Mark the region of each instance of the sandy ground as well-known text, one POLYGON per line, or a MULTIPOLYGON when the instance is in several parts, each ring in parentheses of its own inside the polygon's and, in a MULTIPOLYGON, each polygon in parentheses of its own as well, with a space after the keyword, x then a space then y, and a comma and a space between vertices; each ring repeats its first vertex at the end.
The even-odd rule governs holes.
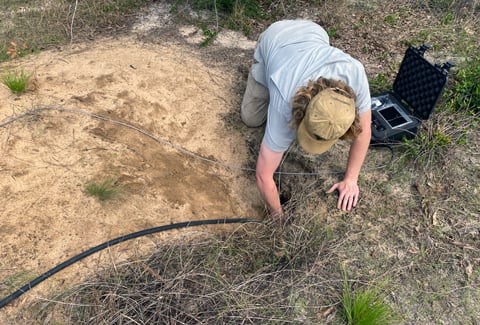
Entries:
MULTIPOLYGON (((2 65, 0 69, 33 71, 34 88, 23 95, 13 95, 4 85, 0 87, 0 144, 0 236, 0 278, 9 280, 12 285, 0 287, 2 296, 71 257, 89 248, 119 236, 148 228, 182 221, 221 218, 258 217, 263 211, 252 173, 242 171, 203 161, 182 149, 235 167, 246 164, 248 152, 246 142, 239 131, 224 126, 224 116, 238 112, 241 97, 231 95, 238 76, 203 64, 192 50, 171 45, 142 44, 131 37, 71 46, 62 50, 44 52, 2 65), (99 183, 112 178, 122 189, 120 197, 112 201, 101 202, 85 193, 85 186, 92 182, 99 183), (22 115, 34 109, 34 114, 22 115)), ((155 241, 162 236, 189 239, 185 232, 164 234, 136 240, 116 246, 79 262, 49 279, 4 309, 9 312, 64 285, 68 286, 96 272, 103 265, 119 262, 137 250, 144 251, 155 247, 155 241)))

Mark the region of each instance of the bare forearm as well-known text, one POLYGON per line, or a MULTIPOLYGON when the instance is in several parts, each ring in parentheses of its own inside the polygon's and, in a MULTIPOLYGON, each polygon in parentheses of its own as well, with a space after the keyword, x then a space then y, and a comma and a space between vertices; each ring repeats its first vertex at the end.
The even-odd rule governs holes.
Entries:
POLYGON ((370 130, 368 129, 353 141, 350 151, 347 168, 345 175, 344 180, 333 185, 327 193, 330 193, 338 189, 339 194, 337 208, 341 209, 345 211, 349 211, 357 205, 359 198, 359 188, 357 184, 358 179, 361 168, 367 153, 370 141, 370 130))
POLYGON ((274 178, 269 179, 265 179, 258 175, 257 176, 257 185, 261 195, 267 207, 269 213, 274 216, 279 215, 283 213, 276 184, 273 179, 274 178))
POLYGON ((362 166, 368 151, 369 146, 371 138, 371 133, 370 122, 371 124, 370 111, 361 117, 362 128, 362 132, 354 139, 350 149, 348 161, 345 176, 345 180, 349 180, 357 182, 360 172, 362 166))
POLYGON ((274 217, 277 216, 281 216, 283 213, 276 184, 275 184, 273 176, 276 169, 282 159, 283 153, 279 152, 275 152, 271 150, 262 142, 259 155, 257 162, 256 175, 257 185, 263 200, 267 206, 269 214, 274 217))
POLYGON ((362 136, 357 137, 353 142, 350 149, 347 167, 345 175, 345 179, 353 180, 356 182, 358 179, 360 172, 362 166, 368 151, 370 140, 369 132, 367 131, 364 135, 362 131, 362 136))

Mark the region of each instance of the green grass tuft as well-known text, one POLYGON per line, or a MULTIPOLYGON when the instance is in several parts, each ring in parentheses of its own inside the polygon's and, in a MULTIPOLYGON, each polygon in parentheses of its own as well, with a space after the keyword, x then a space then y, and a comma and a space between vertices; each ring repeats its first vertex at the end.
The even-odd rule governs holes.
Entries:
POLYGON ((477 58, 472 60, 466 65, 458 70, 454 86, 452 90, 447 93, 449 100, 447 104, 455 111, 465 111, 480 112, 480 84, 478 81, 480 77, 480 59, 477 58))
POLYGON ((86 193, 91 196, 96 197, 98 200, 103 201, 111 200, 117 197, 121 193, 121 188, 117 185, 115 180, 111 179, 108 179, 99 184, 95 183, 90 183, 86 185, 86 193))
POLYGON ((24 93, 26 90, 31 77, 31 74, 27 73, 26 72, 22 70, 21 72, 10 72, 3 76, 2 79, 2 83, 6 85, 11 91, 12 92, 16 94, 24 93))
POLYGON ((356 292, 352 292, 347 277, 346 269, 343 266, 344 278, 342 302, 344 319, 348 325, 383 325, 396 324, 399 320, 394 310, 389 304, 385 302, 384 296, 381 292, 381 287, 377 286, 357 289, 356 292))

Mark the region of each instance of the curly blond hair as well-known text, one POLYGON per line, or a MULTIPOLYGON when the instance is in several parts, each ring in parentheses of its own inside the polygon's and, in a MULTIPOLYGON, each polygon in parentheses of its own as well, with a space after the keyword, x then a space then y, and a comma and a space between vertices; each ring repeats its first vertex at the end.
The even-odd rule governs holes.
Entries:
MULTIPOLYGON (((310 80, 306 86, 299 88, 293 98, 292 107, 292 118, 290 122, 290 126, 295 129, 297 129, 304 117, 308 105, 313 97, 323 90, 329 88, 337 89, 344 95, 355 100, 356 96, 352 88, 342 81, 324 78, 320 78, 315 81, 310 80)), ((344 140, 350 140, 356 137, 361 133, 362 129, 360 125, 358 113, 356 113, 354 123, 341 138, 344 140)))

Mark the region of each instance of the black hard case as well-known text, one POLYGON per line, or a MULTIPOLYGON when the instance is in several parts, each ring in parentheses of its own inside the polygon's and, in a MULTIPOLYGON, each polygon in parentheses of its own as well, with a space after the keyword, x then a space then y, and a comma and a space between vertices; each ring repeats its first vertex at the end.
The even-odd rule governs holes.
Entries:
POLYGON ((393 91, 382 93, 372 98, 372 142, 389 142, 402 140, 404 138, 410 139, 415 136, 423 120, 427 120, 430 116, 444 90, 448 77, 448 69, 454 65, 448 62, 441 66, 432 64, 424 57, 424 53, 429 47, 423 44, 420 48, 413 47, 409 47, 406 51, 398 72, 393 84, 393 91))

